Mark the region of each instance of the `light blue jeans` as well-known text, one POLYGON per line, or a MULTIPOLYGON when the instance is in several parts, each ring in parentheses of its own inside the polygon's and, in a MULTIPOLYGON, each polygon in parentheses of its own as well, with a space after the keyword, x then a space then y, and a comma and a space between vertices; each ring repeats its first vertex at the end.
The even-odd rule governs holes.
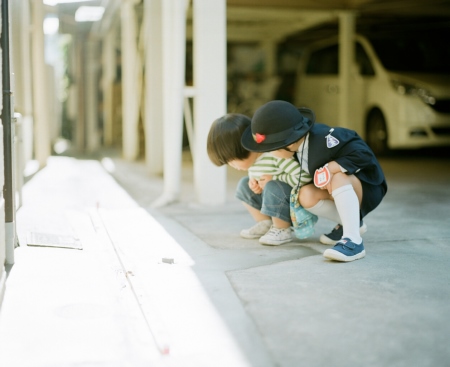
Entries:
POLYGON ((290 211, 290 194, 292 190, 292 186, 280 181, 274 180, 268 181, 262 193, 263 194, 256 194, 252 192, 248 185, 249 177, 243 177, 239 182, 237 186, 236 195, 235 193, 236 198, 245 203, 258 210, 263 214, 271 217, 275 217, 287 222, 291 222, 290 211))

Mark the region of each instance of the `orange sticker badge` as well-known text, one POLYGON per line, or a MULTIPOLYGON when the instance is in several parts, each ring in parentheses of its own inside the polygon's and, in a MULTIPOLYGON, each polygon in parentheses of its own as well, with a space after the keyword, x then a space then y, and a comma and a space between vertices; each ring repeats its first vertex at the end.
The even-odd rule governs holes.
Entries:
POLYGON ((314 185, 319 188, 321 188, 325 186, 329 183, 331 176, 330 172, 327 166, 323 166, 325 167, 320 168, 315 171, 314 178, 314 185))

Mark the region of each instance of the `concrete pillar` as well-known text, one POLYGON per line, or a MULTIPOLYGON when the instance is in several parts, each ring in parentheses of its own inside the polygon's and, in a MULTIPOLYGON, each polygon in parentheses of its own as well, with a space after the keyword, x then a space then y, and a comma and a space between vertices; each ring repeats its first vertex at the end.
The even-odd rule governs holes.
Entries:
POLYGON ((89 39, 86 43, 85 48, 86 46, 85 91, 85 98, 84 100, 86 108, 86 148, 88 152, 96 152, 100 146, 99 117, 98 112, 98 92, 99 84, 98 86, 99 58, 100 58, 99 49, 100 44, 97 40, 89 39))
POLYGON ((75 37, 74 46, 74 75, 76 75, 76 83, 71 91, 77 96, 71 101, 76 104, 71 107, 75 107, 73 117, 74 118, 73 133, 75 145, 77 150, 83 152, 86 147, 86 143, 85 139, 86 133, 85 104, 85 59, 86 47, 85 49, 86 38, 86 34, 79 34, 75 37))
POLYGON ((30 26, 31 22, 30 5, 29 0, 22 0, 10 2, 12 13, 13 40, 12 45, 15 57, 14 64, 17 65, 15 69, 15 84, 16 96, 15 101, 16 111, 20 112, 22 116, 22 121, 21 125, 22 135, 23 158, 25 163, 33 159, 33 99, 32 88, 29 88, 32 84, 31 43, 32 27, 30 26))
POLYGON ((213 121, 226 113, 226 0, 193 0, 193 9, 194 83, 195 92, 194 105, 195 138, 194 183, 198 199, 201 204, 215 205, 224 203, 226 199, 226 167, 216 167, 210 162, 206 152, 206 143, 208 132, 213 121))
POLYGON ((123 153, 123 157, 128 160, 134 160, 138 157, 139 151, 138 123, 139 119, 139 103, 140 96, 137 92, 139 87, 136 70, 138 56, 137 45, 137 25, 134 7, 137 0, 123 0, 121 7, 121 46, 122 68, 122 114, 123 142, 122 147, 123 153))
POLYGON ((15 145, 16 157, 16 168, 15 172, 16 192, 16 208, 19 208, 22 202, 22 189, 24 178, 24 172, 25 164, 32 159, 33 155, 32 108, 32 91, 30 87, 32 85, 31 72, 30 49, 30 5, 28 0, 10 1, 10 9, 11 19, 16 21, 11 22, 11 42, 10 47, 12 59, 11 65, 14 69, 11 71, 15 74, 12 79, 14 82, 14 109, 17 123, 15 127, 16 135, 15 145))
POLYGON ((57 78, 55 65, 49 63, 47 58, 46 69, 46 91, 48 102, 48 128, 50 145, 51 144, 56 141, 57 138, 61 136, 61 120, 62 116, 60 102, 57 96, 59 89, 59 81, 57 78))
POLYGON ((164 190, 162 196, 153 203, 154 207, 165 205, 178 199, 180 194, 181 182, 182 147, 183 119, 183 111, 185 76, 186 12, 187 8, 187 4, 186 0, 164 0, 162 9, 163 33, 163 145, 164 190))
POLYGON ((22 125, 23 133, 27 133, 27 140, 23 141, 26 151, 24 155, 26 162, 32 158, 32 134, 27 130, 32 129, 32 90, 30 87, 32 84, 31 67, 30 52, 30 5, 28 0, 10 1, 11 19, 15 20, 11 23, 12 31, 12 38, 11 47, 14 70, 15 90, 16 91, 14 100, 15 110, 22 115, 22 125))
POLYGON ((144 0, 145 48, 145 109, 144 126, 146 146, 146 152, 145 157, 146 165, 150 173, 155 174, 161 174, 163 170, 163 113, 164 109, 163 104, 163 61, 162 16, 163 0, 144 0))
POLYGON ((339 12, 339 68, 340 72, 339 89, 339 126, 346 127, 351 126, 350 119, 350 96, 351 72, 353 68, 355 51, 354 41, 355 29, 355 14, 352 12, 339 12))
POLYGON ((102 65, 103 69, 102 86, 104 99, 103 120, 103 128, 104 144, 107 146, 111 146, 113 142, 113 87, 116 75, 116 49, 115 38, 116 34, 114 26, 107 31, 103 40, 102 55, 102 65))
MULTIPOLYGON (((5 205, 3 195, 3 189, 0 192, 0 308, 4 296, 6 281, 6 276, 7 276, 4 265, 6 261, 5 229, 5 205)), ((4 170, 3 147, 3 126, 0 120, 0 184, 2 188, 4 184, 4 170)), ((0 84, 3 88, 2 75, 2 64, 0 61, 0 84)), ((0 97, 0 108, 2 108, 2 101, 4 100, 0 97)), ((0 8, 0 20, 1 18, 1 6, 0 8)))
POLYGON ((46 76, 47 72, 45 64, 44 51, 44 35, 43 30, 44 10, 44 6, 41 0, 32 0, 32 22, 33 26, 32 39, 32 61, 33 81, 32 85, 33 93, 34 117, 34 129, 35 157, 41 166, 45 166, 47 159, 51 153, 51 146, 49 130, 49 116, 48 111, 49 104, 47 94, 42 92, 42 88, 46 85, 47 80, 46 76))
POLYGON ((264 70, 266 77, 272 77, 276 75, 277 69, 276 71, 277 59, 276 61, 277 55, 277 41, 270 39, 262 42, 262 46, 264 50, 265 56, 265 70, 264 70))
POLYGON ((18 20, 11 23, 12 32, 11 37, 11 45, 12 63, 14 66, 14 71, 15 89, 17 92, 15 96, 15 110, 19 112, 23 115, 26 114, 31 115, 32 111, 32 90, 28 87, 32 84, 31 75, 30 52, 30 13, 29 2, 25 0, 10 2, 11 19, 18 20))

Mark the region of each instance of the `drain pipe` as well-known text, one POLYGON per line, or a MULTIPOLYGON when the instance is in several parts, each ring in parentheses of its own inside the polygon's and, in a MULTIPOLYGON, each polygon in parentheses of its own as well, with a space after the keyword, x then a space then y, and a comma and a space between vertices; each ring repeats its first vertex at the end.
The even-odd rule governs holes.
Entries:
POLYGON ((6 264, 14 264, 15 232, 15 215, 13 173, 13 152, 12 147, 14 127, 12 123, 12 96, 10 66, 9 27, 9 13, 8 0, 2 0, 2 31, 0 40, 2 51, 2 68, 3 94, 1 118, 3 126, 4 169, 4 182, 3 195, 5 202, 5 232, 6 264))

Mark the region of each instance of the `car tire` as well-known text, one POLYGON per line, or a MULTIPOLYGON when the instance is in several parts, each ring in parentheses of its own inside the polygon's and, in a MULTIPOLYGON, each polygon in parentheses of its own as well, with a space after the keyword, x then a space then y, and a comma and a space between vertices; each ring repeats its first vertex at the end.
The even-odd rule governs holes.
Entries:
POLYGON ((385 155, 389 152, 388 145, 388 133, 384 116, 379 109, 371 112, 368 118, 366 128, 366 141, 369 146, 375 154, 375 155, 380 156, 385 155))

